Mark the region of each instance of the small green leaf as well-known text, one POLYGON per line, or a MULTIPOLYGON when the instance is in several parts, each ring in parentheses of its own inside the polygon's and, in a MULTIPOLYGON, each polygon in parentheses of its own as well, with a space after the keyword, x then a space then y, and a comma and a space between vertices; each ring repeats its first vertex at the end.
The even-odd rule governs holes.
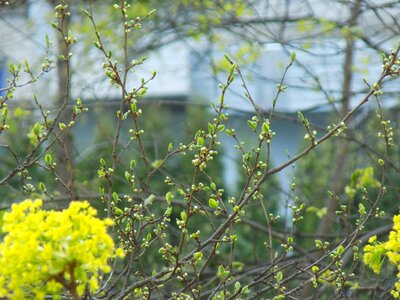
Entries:
POLYGON ((359 210, 360 215, 365 215, 366 214, 366 210, 363 204, 361 203, 359 203, 359 207, 358 212, 359 210))
POLYGON ((321 249, 323 248, 323 244, 321 240, 315 240, 315 242, 316 248, 321 249))
POLYGON ((276 276, 276 279, 278 283, 282 281, 283 277, 283 273, 282 272, 278 272, 276 276))
POLYGON ((44 192, 46 191, 46 188, 43 182, 39 182, 38 186, 41 191, 44 192))
POLYGON ((123 212, 120 208, 115 208, 115 212, 114 210, 116 216, 120 216, 124 213, 123 212))
POLYGON ((270 127, 268 122, 264 122, 262 128, 262 132, 269 132, 270 128, 270 127))
POLYGON ((165 197, 168 204, 171 204, 173 200, 174 197, 171 192, 167 192, 166 196, 165 197))
POLYGON ((162 166, 163 162, 163 160, 156 160, 152 162, 151 165, 153 168, 158 168, 162 166))
POLYGON ((229 276, 230 272, 226 270, 225 269, 223 265, 219 265, 217 275, 220 279, 224 280, 229 276))
POLYGON ((230 73, 231 76, 234 72, 236 67, 236 66, 237 65, 233 64, 230 66, 229 74, 230 73))
POLYGON ((125 171, 125 175, 124 173, 125 177, 125 178, 129 183, 132 177, 131 173, 130 173, 127 171, 125 171))
POLYGON ((298 118, 302 121, 304 121, 305 120, 304 115, 300 112, 302 111, 298 111, 297 114, 298 114, 298 118))
POLYGON ((226 54, 224 54, 224 58, 231 64, 233 64, 233 62, 231 58, 226 54))
POLYGON ((136 161, 135 160, 131 160, 130 163, 130 169, 133 170, 134 169, 136 165, 136 161))
POLYGON ((90 17, 90 13, 86 10, 82 8, 81 7, 81 12, 88 17, 90 17))
POLYGON ((156 198, 154 194, 150 194, 145 200, 144 202, 144 206, 148 206, 152 204, 154 202, 155 198, 156 198))
POLYGON ((184 221, 188 220, 187 219, 187 216, 185 211, 182 211, 180 215, 181 216, 181 220, 184 221))
POLYGON ((344 247, 341 245, 337 247, 336 252, 339 256, 343 254, 344 252, 344 247))
POLYGON ((168 217, 169 216, 171 215, 172 211, 172 207, 168 207, 165 212, 164 215, 168 217))
POLYGON ((209 206, 209 207, 214 209, 218 208, 219 203, 218 202, 218 201, 212 198, 210 198, 208 202, 209 206))
POLYGON ((246 286, 244 286, 242 290, 242 294, 246 295, 247 294, 251 291, 250 290, 247 284, 246 286))
POLYGON ((6 106, 5 105, 2 111, 2 115, 3 119, 6 119, 8 114, 8 107, 6 106))
POLYGON ((221 132, 222 131, 225 129, 225 125, 221 124, 222 125, 218 125, 217 130, 221 132))
POLYGON ((116 202, 120 201, 119 200, 118 194, 115 192, 113 192, 112 195, 113 200, 116 202))
POLYGON ((194 137, 197 141, 197 139, 201 134, 202 133, 201 130, 198 130, 195 135, 194 137))
POLYGON ((362 170, 361 169, 357 169, 352 173, 351 178, 351 185, 354 186, 355 186, 356 183, 361 174, 362 170))
POLYGON ((123 114, 121 119, 123 120, 127 119, 128 115, 129 115, 130 111, 128 111, 123 114))
POLYGON ((234 285, 235 289, 235 293, 237 293, 241 287, 241 285, 239 281, 237 281, 237 283, 236 281, 234 285))
POLYGON ((257 126, 257 122, 256 121, 248 120, 247 122, 249 127, 254 131, 255 131, 257 126))
POLYGON ((156 9, 152 9, 147 15, 148 16, 150 16, 156 13, 158 11, 156 9))
POLYGON ((203 137, 199 137, 197 140, 197 145, 198 147, 202 147, 204 144, 204 138, 203 137))
POLYGON ((51 154, 47 153, 44 158, 44 159, 46 163, 46 164, 51 165, 52 163, 52 158, 51 154))
POLYGON ((33 133, 37 136, 39 136, 41 128, 41 127, 39 123, 35 123, 33 127, 33 133))
POLYGON ((197 260, 201 260, 203 256, 202 252, 195 252, 193 255, 194 260, 199 261, 197 260))
POLYGON ((244 263, 237 261, 233 261, 232 263, 232 267, 238 271, 240 272, 241 271, 244 269, 245 265, 244 263))
POLYGON ((213 135, 215 132, 215 125, 214 125, 210 123, 208 123, 208 130, 211 135, 213 135))
POLYGON ((290 64, 292 64, 296 58, 296 52, 292 52, 290 58, 290 64))

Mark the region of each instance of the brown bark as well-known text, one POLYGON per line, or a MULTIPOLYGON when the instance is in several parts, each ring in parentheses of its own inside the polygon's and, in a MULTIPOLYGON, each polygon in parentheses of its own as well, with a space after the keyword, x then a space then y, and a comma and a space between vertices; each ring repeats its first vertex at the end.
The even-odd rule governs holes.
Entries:
MULTIPOLYGON (((347 114, 350 107, 351 91, 351 87, 353 75, 352 66, 354 58, 354 38, 350 36, 346 40, 344 71, 342 101, 341 109, 340 110, 341 118, 347 114)), ((345 168, 348 156, 349 147, 347 141, 343 139, 337 139, 335 147, 336 148, 334 161, 336 165, 332 177, 332 185, 331 190, 333 194, 338 195, 343 189, 343 179, 345 172, 345 168)), ((322 235, 329 233, 330 228, 332 225, 335 217, 335 213, 338 204, 336 200, 329 196, 325 203, 325 207, 327 207, 327 215, 321 220, 318 233, 322 235)), ((355 26, 360 13, 360 8, 361 0, 357 0, 352 7, 351 16, 349 23, 350 27, 355 26)))
MULTIPOLYGON (((340 110, 340 119, 348 113, 350 107, 351 93, 352 95, 351 87, 353 76, 352 66, 354 58, 354 37, 348 36, 346 38, 345 59, 343 69, 343 79, 342 102, 340 110)), ((341 194, 343 187, 343 178, 345 174, 345 169, 348 159, 349 147, 348 142, 344 139, 337 139, 335 146, 335 152, 334 161, 335 165, 331 180, 331 192, 335 195, 341 194)), ((320 236, 328 235, 335 220, 338 203, 334 197, 328 197, 325 203, 325 207, 327 208, 327 213, 321 220, 316 233, 320 236)), ((360 13, 361 0, 356 0, 351 8, 351 16, 348 22, 349 27, 355 26, 360 13)), ((312 292, 312 287, 309 285, 304 288, 300 299, 306 299, 310 297, 312 292)), ((314 259, 318 259, 318 254, 313 254, 314 259)))
MULTIPOLYGON (((70 195, 70 201, 74 199, 75 197, 73 185, 74 185, 73 167, 72 159, 73 149, 73 142, 72 135, 69 130, 66 131, 59 138, 54 148, 57 161, 56 173, 58 178, 58 184, 57 188, 61 195, 70 195)), ((58 121, 67 124, 70 122, 72 114, 71 105, 68 105, 70 101, 70 76, 69 63, 61 59, 57 59, 57 76, 58 82, 56 98, 56 106, 59 109, 64 108, 61 113, 58 121)), ((67 57, 69 50, 65 43, 64 36, 68 34, 71 19, 66 15, 62 22, 62 34, 58 32, 57 44, 59 56, 60 55, 67 57)), ((57 4, 55 0, 50 0, 53 5, 57 4)))

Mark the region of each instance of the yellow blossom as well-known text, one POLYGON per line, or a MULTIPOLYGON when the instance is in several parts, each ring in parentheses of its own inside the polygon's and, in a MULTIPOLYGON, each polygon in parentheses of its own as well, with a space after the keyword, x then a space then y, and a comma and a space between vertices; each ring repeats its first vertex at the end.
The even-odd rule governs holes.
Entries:
POLYGON ((48 211, 42 210, 42 200, 27 200, 21 203, 12 205, 11 212, 5 213, 3 218, 4 224, 2 230, 6 234, 0 246, 0 297, 6 297, 10 299, 44 299, 46 295, 59 295, 65 286, 76 286, 76 290, 81 296, 87 286, 93 292, 99 287, 98 272, 107 272, 111 270, 107 262, 109 258, 122 255, 122 249, 116 249, 113 241, 107 232, 107 227, 112 224, 112 220, 101 220, 96 217, 97 212, 86 202, 72 202, 67 210, 59 211, 48 211), (74 285, 69 285, 72 277, 75 281, 74 285))
POLYGON ((390 232, 389 237, 387 242, 383 243, 378 242, 376 236, 371 237, 368 241, 369 244, 364 247, 364 263, 370 267, 375 273, 379 274, 382 265, 385 257, 387 257, 390 264, 396 266, 399 271, 398 275, 397 273, 398 280, 395 284, 395 286, 391 293, 394 298, 400 298, 400 215, 398 215, 393 218, 394 225, 393 226, 393 230, 390 232))

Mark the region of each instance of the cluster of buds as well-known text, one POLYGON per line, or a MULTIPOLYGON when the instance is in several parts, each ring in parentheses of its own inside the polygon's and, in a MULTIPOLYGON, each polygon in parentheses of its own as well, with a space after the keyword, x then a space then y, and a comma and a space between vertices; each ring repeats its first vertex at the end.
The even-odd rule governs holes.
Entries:
POLYGON ((271 130, 270 127, 270 122, 267 118, 262 125, 262 130, 260 134, 259 133, 259 138, 260 140, 264 140, 269 144, 272 138, 276 133, 271 130))
POLYGON ((389 148, 393 146, 393 128, 391 127, 390 120, 383 120, 382 119, 381 124, 383 128, 383 134, 382 132, 378 132, 378 138, 380 138, 384 139, 387 146, 389 148))
POLYGON ((386 73, 387 74, 393 77, 397 77, 400 73, 400 59, 398 56, 397 58, 397 53, 393 50, 391 50, 389 56, 387 57, 384 53, 383 56, 383 62, 382 67, 383 69, 386 73))
POLYGON ((202 170, 207 167, 207 162, 211 160, 213 160, 213 155, 219 154, 218 153, 218 152, 214 150, 212 150, 204 146, 199 149, 199 154, 196 154, 194 160, 193 158, 192 163, 198 170, 202 170))

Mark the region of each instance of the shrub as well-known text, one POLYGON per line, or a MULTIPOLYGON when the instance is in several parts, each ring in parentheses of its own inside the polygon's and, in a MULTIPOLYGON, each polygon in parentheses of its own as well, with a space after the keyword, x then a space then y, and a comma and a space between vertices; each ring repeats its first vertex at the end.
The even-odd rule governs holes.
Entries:
POLYGON ((24 299, 29 298, 42 299, 49 294, 59 298, 63 288, 69 291, 74 299, 78 299, 87 288, 91 291, 96 291, 99 287, 99 272, 109 273, 111 269, 107 261, 113 257, 122 255, 122 249, 115 249, 114 243, 111 237, 107 232, 107 227, 112 225, 113 221, 109 219, 101 220, 96 217, 96 210, 90 207, 88 202, 71 202, 70 207, 62 211, 47 211, 42 209, 43 200, 26 200, 21 203, 12 205, 11 211, 4 214, 4 222, 2 230, 5 234, 4 240, 0 245, 0 296, 15 299, 24 299))

